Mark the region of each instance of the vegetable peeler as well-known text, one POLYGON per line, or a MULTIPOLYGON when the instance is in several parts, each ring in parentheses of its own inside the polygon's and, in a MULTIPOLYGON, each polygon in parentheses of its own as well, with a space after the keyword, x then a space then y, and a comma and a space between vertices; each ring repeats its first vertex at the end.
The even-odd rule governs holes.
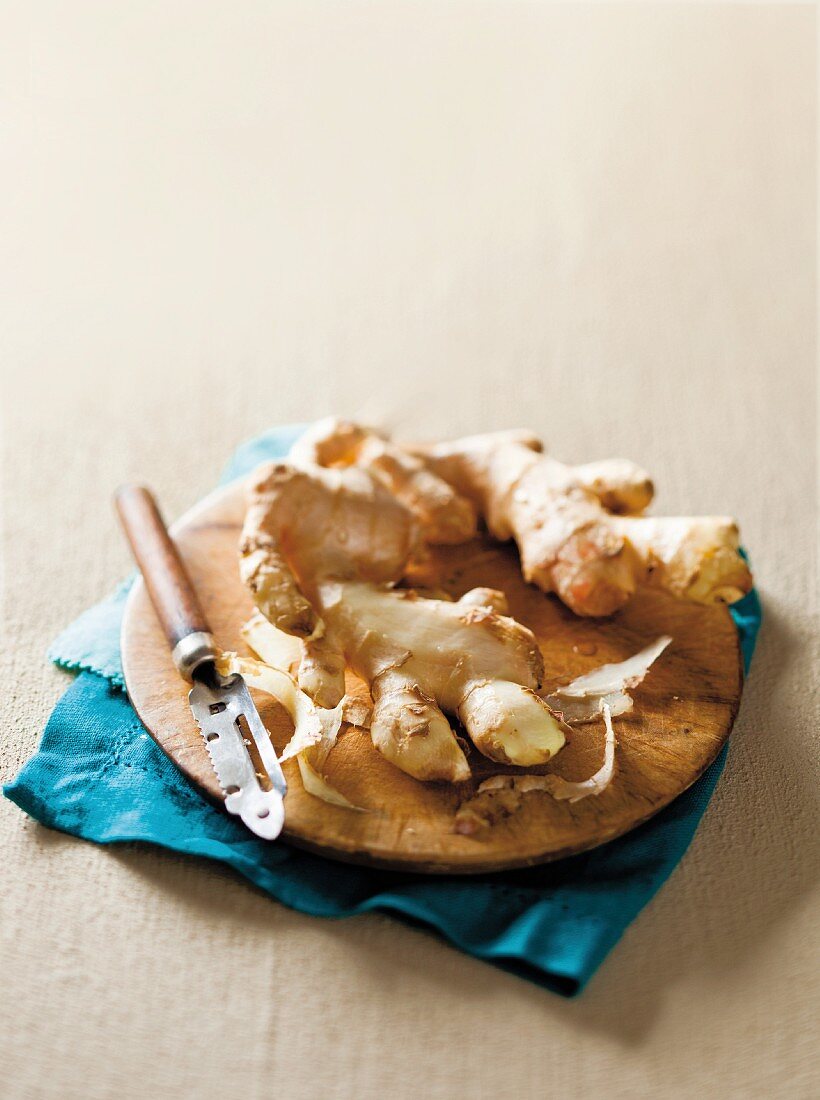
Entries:
POLYGON ((252 832, 264 839, 273 840, 280 834, 284 821, 284 797, 288 788, 269 735, 262 722, 244 679, 240 675, 222 676, 216 667, 220 652, 177 549, 168 532, 153 494, 141 485, 126 485, 115 492, 115 507, 159 621, 170 646, 174 664, 183 678, 193 684, 188 699, 225 799, 226 811, 239 817, 252 832))

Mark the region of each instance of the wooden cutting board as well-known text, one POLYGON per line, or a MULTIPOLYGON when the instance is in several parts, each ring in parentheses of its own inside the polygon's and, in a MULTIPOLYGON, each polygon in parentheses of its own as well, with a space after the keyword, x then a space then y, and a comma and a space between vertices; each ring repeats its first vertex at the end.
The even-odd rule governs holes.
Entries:
MULTIPOLYGON (((283 765, 289 785, 284 835, 295 844, 334 859, 428 873, 475 873, 519 867, 556 859, 597 846, 640 825, 689 787, 713 761, 730 732, 742 691, 742 670, 737 632, 726 608, 702 608, 647 589, 640 592, 625 610, 607 621, 584 620, 522 580, 515 549, 480 538, 466 545, 435 550, 424 579, 457 597, 474 586, 488 586, 506 591, 512 615, 535 631, 544 656, 547 686, 559 685, 603 663, 625 659, 663 633, 674 639, 634 695, 634 712, 614 720, 618 743, 615 778, 603 794, 571 804, 539 791, 525 795, 517 811, 468 837, 454 832, 455 812, 483 778, 503 770, 473 750, 469 757, 476 780, 461 787, 438 783, 424 784, 399 771, 374 749, 367 731, 345 726, 325 768, 328 780, 365 813, 334 807, 304 792, 295 760, 283 765)), ((206 795, 220 800, 219 787, 187 702, 187 687, 176 671, 141 580, 130 594, 123 624, 122 652, 128 693, 144 725, 174 762, 206 795)), ((250 656, 238 632, 254 608, 238 575, 237 544, 245 507, 241 484, 213 493, 171 529, 220 646, 250 656)), ((578 728, 549 769, 571 780, 586 778, 601 766, 604 726, 598 722, 578 728)), ((278 751, 283 749, 293 729, 285 712, 270 696, 254 692, 259 711, 278 751)), ((351 675, 348 690, 366 694, 365 686, 351 675)))

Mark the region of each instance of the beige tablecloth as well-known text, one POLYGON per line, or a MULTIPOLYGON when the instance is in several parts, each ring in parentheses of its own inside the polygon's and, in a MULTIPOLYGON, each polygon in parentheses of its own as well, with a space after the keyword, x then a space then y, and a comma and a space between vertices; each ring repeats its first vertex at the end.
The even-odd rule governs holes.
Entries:
POLYGON ((67 679, 42 661, 50 637, 124 575, 129 561, 109 508, 110 491, 124 478, 147 478, 174 516, 210 487, 232 446, 270 423, 357 412, 415 438, 528 424, 570 461, 624 453, 651 468, 660 486, 658 510, 735 513, 753 557, 768 616, 722 782, 687 858, 577 1002, 567 1003, 382 916, 331 924, 286 911, 222 869, 143 849, 104 850, 42 830, 5 802, 0 807, 0 1074, 8 1100, 174 1098, 632 1097, 811 1097, 820 1092, 810 1061, 817 1041, 816 795, 815 300, 816 35, 813 5, 555 5, 528 3, 47 3, 5 4, 0 47, 3 247, 0 334, 4 384, 6 625, 0 698, 5 778, 26 758, 67 679))

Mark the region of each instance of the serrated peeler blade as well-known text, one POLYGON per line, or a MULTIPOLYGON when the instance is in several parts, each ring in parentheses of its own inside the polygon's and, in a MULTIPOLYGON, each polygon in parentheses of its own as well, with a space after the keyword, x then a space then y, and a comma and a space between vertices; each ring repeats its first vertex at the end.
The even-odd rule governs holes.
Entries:
POLYGON ((195 683, 188 696, 194 717, 200 729, 215 772, 225 795, 225 809, 239 817, 254 833, 265 839, 274 839, 280 834, 284 821, 284 796, 287 790, 287 784, 269 737, 243 679, 236 675, 228 679, 195 683), (249 752, 254 746, 265 770, 258 772, 249 752), (253 740, 249 745, 248 732, 253 740))

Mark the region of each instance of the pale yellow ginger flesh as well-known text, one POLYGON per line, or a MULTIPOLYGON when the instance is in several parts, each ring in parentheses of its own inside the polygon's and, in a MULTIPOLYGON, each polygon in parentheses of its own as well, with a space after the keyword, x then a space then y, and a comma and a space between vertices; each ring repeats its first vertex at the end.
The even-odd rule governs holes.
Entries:
POLYGON ((586 780, 570 781, 556 775, 499 775, 491 777, 480 784, 475 795, 461 804, 456 814, 454 831, 464 835, 471 835, 520 809, 524 796, 533 792, 547 792, 557 800, 575 803, 589 797, 601 795, 610 785, 615 771, 615 752, 617 743, 609 707, 604 703, 601 710, 605 729, 603 760, 598 770, 586 780))
POLYGON ((577 677, 544 698, 572 726, 603 717, 605 730, 603 761, 599 769, 585 780, 571 781, 557 775, 495 775, 483 781, 474 795, 460 804, 456 816, 455 831, 469 835, 517 811, 522 804, 524 795, 534 792, 548 792, 553 798, 571 803, 602 794, 609 786, 614 776, 616 741, 612 718, 630 711, 633 705, 631 691, 642 683, 652 666, 672 642, 670 636, 661 636, 638 652, 618 663, 608 663, 577 677))
POLYGON ((350 666, 370 684, 375 704, 370 729, 375 744, 386 755, 411 753, 415 762, 404 771, 420 767, 427 779, 443 758, 448 743, 454 778, 468 778, 469 772, 458 745, 439 709, 459 717, 476 747, 491 759, 524 767, 549 760, 564 745, 564 727, 536 692, 543 675, 541 656, 531 632, 513 619, 471 602, 471 593, 456 603, 425 599, 410 591, 380 589, 364 584, 322 584, 319 598, 325 618, 336 635, 345 638, 345 653, 350 666), (426 735, 416 743, 418 732, 426 735))
POLYGON ((537 694, 543 675, 542 657, 531 631, 494 609, 503 605, 503 595, 486 590, 468 594, 459 603, 433 599, 392 587, 403 577, 419 535, 414 514, 366 467, 319 468, 304 461, 299 465, 278 462, 261 467, 250 480, 248 510, 240 546, 240 569, 261 613, 276 627, 303 640, 297 683, 322 708, 336 708, 344 694, 344 671, 347 664, 369 685, 374 703, 370 727, 374 744, 393 763, 418 779, 460 781, 470 777, 469 765, 444 713, 457 716, 478 749, 495 760, 522 766, 546 762, 563 746, 566 728, 537 694))
POLYGON ((733 520, 725 517, 646 517, 638 514, 650 503, 654 491, 649 476, 636 465, 621 459, 570 467, 542 453, 539 442, 526 432, 499 432, 431 446, 418 452, 430 469, 471 502, 484 518, 491 534, 500 540, 514 539, 519 547, 523 576, 543 590, 555 593, 580 616, 604 616, 616 611, 628 601, 640 581, 647 581, 679 597, 706 604, 734 602, 751 589, 751 575, 738 550, 738 530, 733 520))
MULTIPOLYGON (((257 610, 251 618, 242 626, 240 631, 242 638, 263 663, 271 667, 291 674, 297 671, 305 653, 303 641, 297 637, 287 634, 275 627, 257 610)), ((341 702, 343 721, 353 726, 369 729, 373 708, 361 697, 345 695, 341 702)))

